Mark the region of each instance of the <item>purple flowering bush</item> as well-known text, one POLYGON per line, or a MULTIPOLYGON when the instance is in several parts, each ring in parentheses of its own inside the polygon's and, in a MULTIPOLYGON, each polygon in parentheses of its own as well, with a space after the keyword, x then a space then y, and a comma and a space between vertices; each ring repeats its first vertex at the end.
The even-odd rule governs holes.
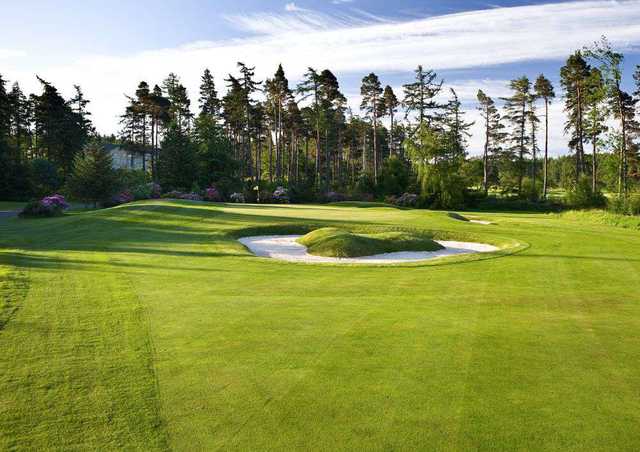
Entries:
POLYGON ((218 190, 214 187, 210 187, 205 190, 204 198, 206 201, 215 202, 220 202, 223 200, 222 196, 218 190))
POLYGON ((63 196, 55 193, 54 195, 48 196, 38 201, 33 201, 27 204, 20 213, 20 217, 29 218, 62 216, 64 211, 70 207, 63 196))

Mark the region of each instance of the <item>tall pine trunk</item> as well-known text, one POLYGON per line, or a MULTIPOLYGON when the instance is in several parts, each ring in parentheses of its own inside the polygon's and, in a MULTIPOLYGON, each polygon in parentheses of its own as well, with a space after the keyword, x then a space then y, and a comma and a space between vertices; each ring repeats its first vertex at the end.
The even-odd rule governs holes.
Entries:
POLYGON ((543 180, 543 199, 547 199, 548 179, 548 129, 549 131, 548 122, 548 106, 549 102, 547 98, 545 98, 545 146, 544 157, 543 180))

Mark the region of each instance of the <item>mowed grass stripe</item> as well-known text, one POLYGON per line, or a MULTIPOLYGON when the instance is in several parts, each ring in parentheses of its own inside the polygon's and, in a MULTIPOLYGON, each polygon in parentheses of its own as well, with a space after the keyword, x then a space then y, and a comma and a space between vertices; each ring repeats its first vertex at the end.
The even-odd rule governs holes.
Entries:
POLYGON ((65 450, 71 449, 116 450, 121 449, 166 450, 167 441, 159 410, 148 337, 142 308, 131 291, 125 276, 111 266, 105 255, 90 253, 74 253, 74 259, 88 263, 85 268, 65 268, 66 253, 48 253, 48 264, 30 269, 31 288, 22 307, 0 335, 1 361, 3 370, 0 380, 0 449, 65 450), (65 270, 59 271, 58 264, 65 270))

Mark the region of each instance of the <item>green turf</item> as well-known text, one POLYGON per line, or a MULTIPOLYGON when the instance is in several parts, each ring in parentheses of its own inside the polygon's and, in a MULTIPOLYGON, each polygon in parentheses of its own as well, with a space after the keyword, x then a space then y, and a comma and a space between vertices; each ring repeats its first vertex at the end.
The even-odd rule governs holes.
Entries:
POLYGON ((26 203, 22 202, 2 201, 0 201, 0 212, 7 211, 17 211, 22 209, 26 203))
POLYGON ((451 219, 447 213, 377 207, 212 205, 204 203, 150 201, 102 211, 73 213, 60 218, 24 221, 6 218, 0 226, 0 450, 593 450, 639 450, 640 442, 640 242, 638 231, 553 214, 481 214, 496 225, 485 226, 451 219), (480 259, 446 258, 437 263, 407 267, 327 266, 288 263, 253 257, 235 238, 252 229, 291 227, 402 228, 472 236, 486 243, 521 241, 510 255, 480 259))
POLYGON ((298 239, 299 243, 307 247, 308 254, 330 257, 339 257, 343 258, 367 256, 403 251, 435 251, 445 248, 427 236, 409 232, 390 231, 371 234, 360 234, 333 227, 326 227, 312 231, 298 239))

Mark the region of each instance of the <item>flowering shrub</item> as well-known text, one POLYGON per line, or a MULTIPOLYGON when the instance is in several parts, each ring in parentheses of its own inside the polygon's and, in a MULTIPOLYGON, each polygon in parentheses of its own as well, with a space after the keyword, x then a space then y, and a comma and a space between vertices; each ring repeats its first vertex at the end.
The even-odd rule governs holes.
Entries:
POLYGON ((418 195, 408 193, 404 193, 403 195, 397 198, 391 197, 386 201, 392 204, 405 207, 416 207, 418 200, 418 195))
POLYGON ((273 194, 272 201, 275 203, 284 204, 288 204, 290 201, 288 191, 286 188, 280 186, 278 187, 277 187, 273 194))
POLYGON ((124 191, 119 194, 116 197, 119 203, 122 204, 128 203, 134 201, 134 197, 132 193, 128 191, 124 191))
POLYGON ((197 201, 201 201, 203 200, 202 196, 196 193, 184 193, 180 198, 180 199, 187 200, 197 201))
POLYGON ((131 191, 132 196, 135 200, 156 199, 160 198, 161 192, 161 187, 157 184, 152 182, 138 185, 134 187, 131 191))
POLYGON ((63 196, 58 194, 55 194, 44 198, 40 201, 42 205, 48 208, 56 209, 65 210, 69 208, 69 204, 68 204, 63 196))
POLYGON ((57 194, 41 199, 43 200, 29 202, 20 213, 20 217, 29 217, 33 218, 38 217, 52 217, 62 215, 64 210, 68 209, 69 205, 63 196, 57 194))
POLYGON ((202 201, 202 196, 196 193, 186 193, 175 190, 162 194, 162 198, 177 199, 189 200, 198 201, 202 201))
POLYGON ((243 194, 241 193, 235 192, 230 195, 230 200, 235 203, 245 203, 245 198, 243 194))
POLYGON ((214 187, 210 187, 205 190, 204 199, 208 201, 215 202, 220 202, 222 201, 222 197, 219 191, 214 187))

